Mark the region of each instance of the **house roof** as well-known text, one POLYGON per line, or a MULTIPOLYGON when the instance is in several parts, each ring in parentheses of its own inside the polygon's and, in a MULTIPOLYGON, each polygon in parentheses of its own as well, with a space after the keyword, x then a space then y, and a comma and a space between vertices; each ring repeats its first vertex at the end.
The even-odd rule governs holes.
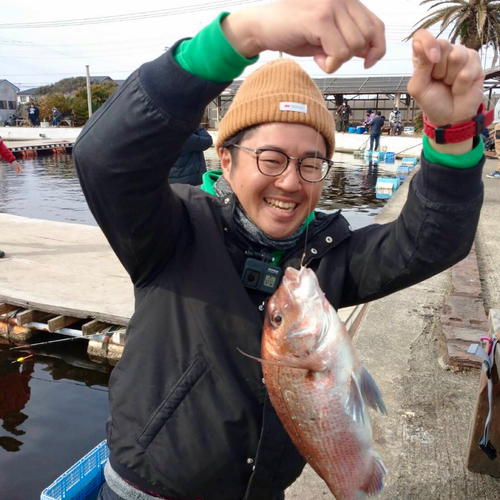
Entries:
POLYGON ((4 82, 8 84, 17 90, 16 91, 16 92, 20 90, 18 87, 9 81, 5 79, 0 79, 0 84, 4 83, 4 82))
POLYGON ((90 76, 91 83, 92 82, 94 82, 101 83, 108 80, 113 81, 113 80, 111 77, 107 76, 90 76))
POLYGON ((38 88, 30 88, 32 89, 22 90, 24 91, 20 91, 16 94, 23 96, 21 95, 33 95, 37 89, 38 88))
MULTIPOLYGON (((409 76, 392 76, 388 77, 382 76, 371 76, 369 77, 335 77, 315 78, 313 79, 321 91, 324 95, 341 94, 384 94, 407 93, 407 85, 411 77, 409 76)), ((223 95, 233 96, 244 80, 235 80, 226 90, 223 95)))

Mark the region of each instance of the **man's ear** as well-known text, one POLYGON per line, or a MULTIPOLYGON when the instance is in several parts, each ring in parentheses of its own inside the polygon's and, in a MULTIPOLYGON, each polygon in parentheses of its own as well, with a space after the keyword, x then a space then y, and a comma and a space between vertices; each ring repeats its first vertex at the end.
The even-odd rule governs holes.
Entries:
POLYGON ((229 182, 232 166, 232 159, 231 154, 228 148, 221 147, 220 149, 219 147, 219 155, 221 162, 221 166, 225 179, 229 182))

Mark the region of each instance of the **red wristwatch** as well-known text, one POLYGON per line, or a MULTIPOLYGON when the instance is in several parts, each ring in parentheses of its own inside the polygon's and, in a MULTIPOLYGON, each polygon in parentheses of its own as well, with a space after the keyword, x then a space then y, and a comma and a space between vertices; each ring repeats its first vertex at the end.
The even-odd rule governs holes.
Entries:
POLYGON ((478 114, 471 120, 467 122, 455 125, 446 125, 442 127, 438 127, 428 122, 427 117, 423 114, 424 132, 428 138, 433 139, 439 144, 447 144, 458 143, 474 137, 478 137, 484 129, 490 125, 493 121, 494 113, 494 109, 491 109, 484 113, 485 107, 482 102, 478 110, 478 114))

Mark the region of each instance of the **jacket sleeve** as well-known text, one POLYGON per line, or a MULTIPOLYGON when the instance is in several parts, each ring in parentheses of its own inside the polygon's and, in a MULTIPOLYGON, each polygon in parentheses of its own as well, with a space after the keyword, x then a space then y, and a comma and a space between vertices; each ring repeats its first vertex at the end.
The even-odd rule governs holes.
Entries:
POLYGON ((0 137, 0 155, 5 162, 11 163, 16 159, 14 154, 7 148, 3 142, 3 141, 0 137))
POLYGON ((409 187, 408 198, 398 218, 389 224, 374 224, 354 231, 348 241, 347 260, 348 271, 344 285, 342 307, 372 301, 422 281, 450 267, 467 256, 474 240, 483 199, 483 185, 481 177, 485 158, 475 167, 468 169, 457 169, 429 163, 422 154, 421 168, 414 176, 409 187))
POLYGON ((180 154, 184 142, 198 126, 205 108, 228 84, 208 82, 182 69, 173 58, 177 45, 155 60, 145 64, 132 74, 127 80, 91 118, 81 133, 74 147, 74 161, 87 202, 94 216, 116 254, 138 287, 145 285, 167 265, 174 251, 181 232, 189 232, 187 216, 179 197, 173 192, 168 181, 169 171, 180 154))
POLYGON ((184 151, 204 151, 212 146, 213 142, 212 136, 203 128, 201 126, 198 130, 189 137, 184 146, 184 151))

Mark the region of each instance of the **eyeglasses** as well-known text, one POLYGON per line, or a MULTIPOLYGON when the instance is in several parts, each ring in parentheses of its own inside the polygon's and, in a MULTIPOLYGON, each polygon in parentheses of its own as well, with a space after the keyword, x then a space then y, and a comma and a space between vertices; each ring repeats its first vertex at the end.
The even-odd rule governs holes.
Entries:
POLYGON ((282 152, 270 149, 255 149, 241 146, 237 144, 232 144, 239 149, 255 153, 258 170, 264 175, 272 177, 280 176, 287 168, 291 160, 297 160, 299 174, 303 180, 314 183, 324 180, 334 162, 319 156, 310 156, 301 158, 295 157, 291 157, 282 152))

